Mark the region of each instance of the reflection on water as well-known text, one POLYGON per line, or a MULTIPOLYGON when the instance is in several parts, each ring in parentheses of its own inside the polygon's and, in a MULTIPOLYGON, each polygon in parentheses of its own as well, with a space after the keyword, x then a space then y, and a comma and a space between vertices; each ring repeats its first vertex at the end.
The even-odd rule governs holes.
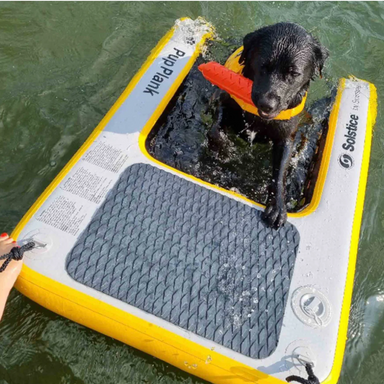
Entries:
MULTIPOLYGON (((351 74, 374 82, 378 88, 379 112, 374 137, 352 306, 345 359, 339 384, 382 383, 382 368, 384 357, 383 309, 381 299, 384 292, 384 259, 381 254, 384 247, 384 189, 383 168, 384 148, 383 117, 380 111, 380 98, 384 91, 384 74, 382 67, 384 56, 384 3, 347 3, 209 2, 131 3, 127 2, 105 3, 20 3, 0 2, 0 230, 10 232, 30 206, 85 140, 123 90, 158 41, 180 16, 196 17, 200 15, 214 24, 224 44, 237 44, 245 34, 260 26, 281 21, 296 21, 318 37, 331 53, 325 72, 325 81, 315 81, 309 95, 309 105, 327 95, 339 77, 351 74)), ((105 383, 204 383, 200 380, 151 357, 45 310, 14 291, 0 326, 0 384, 105 383)))

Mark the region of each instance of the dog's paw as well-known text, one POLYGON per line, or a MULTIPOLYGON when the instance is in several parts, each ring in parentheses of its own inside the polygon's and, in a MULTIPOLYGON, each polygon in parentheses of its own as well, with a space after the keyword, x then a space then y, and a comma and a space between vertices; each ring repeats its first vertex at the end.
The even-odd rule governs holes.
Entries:
POLYGON ((208 149, 216 154, 214 155, 225 158, 228 157, 229 153, 230 142, 229 142, 228 138, 225 133, 221 130, 219 125, 215 123, 212 127, 207 133, 208 143, 208 149))
POLYGON ((265 221, 268 226, 277 229, 283 226, 285 223, 287 219, 287 211, 285 205, 286 204, 276 204, 276 202, 272 202, 267 204, 266 208, 262 215, 262 219, 265 221))

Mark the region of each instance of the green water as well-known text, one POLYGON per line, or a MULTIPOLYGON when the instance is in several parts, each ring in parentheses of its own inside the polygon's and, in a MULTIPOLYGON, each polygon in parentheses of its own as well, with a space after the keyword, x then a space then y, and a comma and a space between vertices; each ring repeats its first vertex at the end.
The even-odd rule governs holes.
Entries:
MULTIPOLYGON (((347 344, 340 384, 381 384, 384 359, 384 209, 384 180, 383 175, 384 133, 380 99, 384 89, 384 3, 256 3, 205 2, 139 3, 2 3, 0 10, 0 232, 12 230, 26 211, 72 156, 112 105, 158 41, 180 16, 195 18, 200 15, 213 23, 222 38, 239 37, 260 26, 285 20, 297 22, 317 36, 331 53, 324 75, 328 81, 335 82, 337 78, 351 74, 375 83, 378 89, 379 111, 373 142, 370 170, 361 234, 347 344)), ((13 291, 0 327, 0 384, 41 384, 72 383, 76 384, 163 383, 204 383, 158 360, 52 313, 13 291)), ((312 96, 321 95, 322 85, 317 85, 312 96)))

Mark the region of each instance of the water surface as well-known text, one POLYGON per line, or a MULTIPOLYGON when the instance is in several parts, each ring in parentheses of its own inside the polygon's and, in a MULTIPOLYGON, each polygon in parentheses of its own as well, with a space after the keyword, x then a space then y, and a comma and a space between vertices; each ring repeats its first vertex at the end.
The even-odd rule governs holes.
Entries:
MULTIPOLYGON (((384 89, 384 3, 340 3, 216 2, 128 3, 85 2, 73 3, 16 3, 0 2, 0 230, 10 232, 32 204, 81 145, 121 93, 158 41, 180 16, 203 17, 213 23, 222 39, 239 38, 258 27, 280 21, 296 21, 318 37, 331 53, 325 72, 326 81, 317 83, 311 90, 312 101, 322 97, 328 89, 327 82, 335 83, 339 77, 351 74, 375 83, 378 89, 379 111, 373 142, 365 208, 362 226, 347 344, 340 384, 382 384, 382 367, 384 363, 384 256, 384 184, 383 173, 384 133, 380 99, 384 89)), ((198 379, 121 343, 76 324, 45 309, 13 291, 0 327, 0 384, 36 384, 69 383, 80 384, 131 383, 204 383, 198 379)))

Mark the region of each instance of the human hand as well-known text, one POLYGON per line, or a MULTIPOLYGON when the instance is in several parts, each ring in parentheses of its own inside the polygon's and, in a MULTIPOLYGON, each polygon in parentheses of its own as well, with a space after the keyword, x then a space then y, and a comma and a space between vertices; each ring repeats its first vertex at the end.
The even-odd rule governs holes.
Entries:
MULTIPOLYGON (((21 270, 23 262, 22 260, 11 260, 4 271, 0 273, 0 319, 1 319, 4 308, 8 295, 14 284, 21 270)), ((16 242, 13 238, 9 237, 6 233, 0 234, 0 256, 7 254, 11 251, 11 249, 18 246, 16 242)), ((6 261, 4 260, 0 260, 0 269, 6 261)))

